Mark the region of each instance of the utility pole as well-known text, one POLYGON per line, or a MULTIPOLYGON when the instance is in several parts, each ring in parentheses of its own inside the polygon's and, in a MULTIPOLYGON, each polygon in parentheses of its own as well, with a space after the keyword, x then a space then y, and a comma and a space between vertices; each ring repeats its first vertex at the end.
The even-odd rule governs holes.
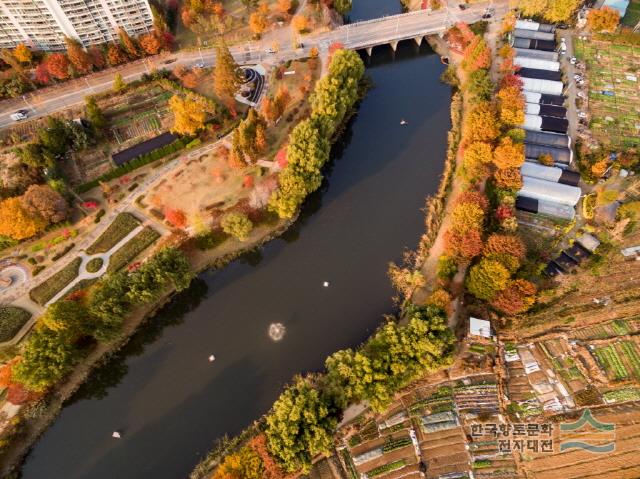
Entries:
POLYGON ((29 103, 26 98, 26 95, 23 95, 22 98, 25 103, 30 110, 35 114, 36 112, 35 108, 29 104, 29 103))

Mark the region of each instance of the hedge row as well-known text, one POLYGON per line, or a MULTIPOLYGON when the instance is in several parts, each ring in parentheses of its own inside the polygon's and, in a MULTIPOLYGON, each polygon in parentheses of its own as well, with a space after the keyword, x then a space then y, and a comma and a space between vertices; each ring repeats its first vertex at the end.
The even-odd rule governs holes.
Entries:
POLYGON ((78 193, 84 193, 96 187, 102 182, 106 182, 120 177, 132 171, 171 154, 182 149, 193 140, 188 137, 183 137, 165 146, 140 156, 116 168, 94 180, 80 185, 76 189, 78 193))
POLYGON ((105 253, 108 251, 142 223, 133 215, 127 212, 124 212, 117 215, 113 222, 108 227, 86 250, 87 254, 92 255, 100 253, 105 253))
POLYGON ((32 316, 30 312, 18 307, 10 306, 0 306, 0 342, 3 342, 11 340, 31 317, 32 316))
POLYGON ((43 306, 62 290, 78 276, 81 260, 80 258, 76 258, 62 269, 39 285, 32 289, 29 293, 30 298, 35 302, 43 306))
POLYGON ((143 251, 157 240, 161 236, 157 231, 150 227, 147 227, 138 234, 119 249, 113 253, 109 260, 109 264, 107 269, 107 273, 113 273, 119 270, 128 264, 143 251))

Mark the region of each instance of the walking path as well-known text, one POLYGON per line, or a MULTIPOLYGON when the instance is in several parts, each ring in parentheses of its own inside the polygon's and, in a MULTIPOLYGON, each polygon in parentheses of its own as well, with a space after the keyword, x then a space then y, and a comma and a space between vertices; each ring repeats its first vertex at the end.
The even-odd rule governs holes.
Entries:
POLYGON ((46 306, 57 301, 62 298, 80 281, 98 278, 106 273, 112 255, 132 239, 145 228, 143 224, 135 228, 114 246, 104 253, 98 253, 93 255, 89 255, 82 251, 78 255, 81 259, 78 276, 50 300, 46 304, 46 306), (98 258, 102 260, 102 265, 98 271, 91 273, 86 268, 87 264, 92 260, 98 258))

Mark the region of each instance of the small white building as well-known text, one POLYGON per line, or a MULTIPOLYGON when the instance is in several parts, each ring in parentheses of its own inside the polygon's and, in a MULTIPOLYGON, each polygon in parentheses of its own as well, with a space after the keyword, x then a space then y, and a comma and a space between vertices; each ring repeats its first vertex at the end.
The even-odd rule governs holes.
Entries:
POLYGON ((562 95, 564 87, 563 83, 561 81, 557 81, 540 79, 534 79, 525 77, 521 77, 523 84, 523 90, 537 93, 555 95, 562 95))
POLYGON ((492 338, 491 325, 489 321, 470 317, 470 328, 469 333, 470 335, 483 337, 488 339, 492 338))
POLYGON ((560 70, 560 66, 559 62, 550 60, 536 58, 532 58, 523 56, 516 56, 514 60, 514 64, 522 68, 527 68, 543 70, 548 71, 558 72, 560 70))
POLYGON ((522 188, 517 195, 539 200, 573 207, 578 203, 582 193, 581 189, 577 187, 544 180, 527 176, 523 176, 523 184, 522 188))

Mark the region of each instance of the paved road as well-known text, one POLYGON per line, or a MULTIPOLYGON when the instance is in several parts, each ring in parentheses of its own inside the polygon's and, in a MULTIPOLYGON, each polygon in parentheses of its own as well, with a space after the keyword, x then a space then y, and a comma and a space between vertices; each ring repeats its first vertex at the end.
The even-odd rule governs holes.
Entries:
MULTIPOLYGON (((230 50, 239 64, 272 63, 308 56, 311 48, 315 46, 325 51, 332 42, 340 42, 348 49, 361 49, 390 42, 443 32, 457 21, 474 22, 480 19, 488 5, 492 5, 496 11, 496 16, 502 16, 508 9, 506 0, 495 2, 483 2, 471 5, 463 12, 454 5, 447 4, 446 8, 433 12, 426 10, 401 14, 343 26, 329 32, 301 37, 303 48, 294 48, 292 42, 284 42, 276 54, 264 53, 270 45, 268 37, 262 42, 251 42, 235 46, 230 50)), ((211 67, 215 62, 215 52, 211 49, 194 51, 182 51, 172 55, 167 54, 151 57, 68 82, 56 87, 42 89, 18 99, 0 101, 0 129, 8 127, 14 123, 8 116, 16 110, 26 108, 31 111, 30 118, 44 116, 83 103, 86 96, 107 90, 112 87, 114 74, 120 73, 125 81, 137 80, 143 74, 162 68, 174 68, 178 65, 191 66, 199 62, 211 67)))

